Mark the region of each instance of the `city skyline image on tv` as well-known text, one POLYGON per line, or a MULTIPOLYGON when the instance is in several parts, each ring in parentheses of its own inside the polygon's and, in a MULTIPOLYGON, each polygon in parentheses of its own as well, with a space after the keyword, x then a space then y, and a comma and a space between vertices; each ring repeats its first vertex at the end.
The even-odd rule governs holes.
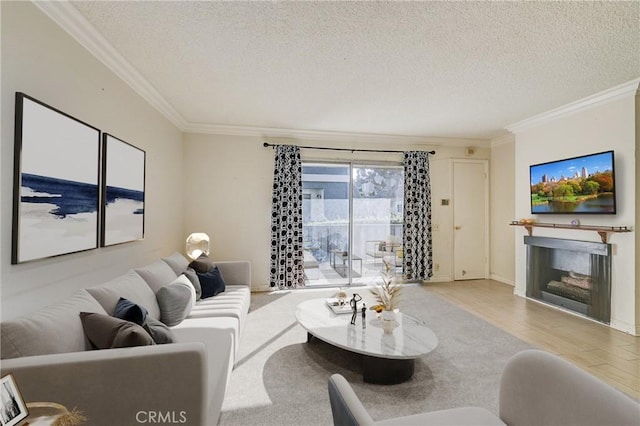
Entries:
POLYGON ((616 212, 615 194, 614 155, 613 151, 598 153, 530 166, 531 202, 531 214, 565 214, 576 213, 599 214, 612 214, 616 212))

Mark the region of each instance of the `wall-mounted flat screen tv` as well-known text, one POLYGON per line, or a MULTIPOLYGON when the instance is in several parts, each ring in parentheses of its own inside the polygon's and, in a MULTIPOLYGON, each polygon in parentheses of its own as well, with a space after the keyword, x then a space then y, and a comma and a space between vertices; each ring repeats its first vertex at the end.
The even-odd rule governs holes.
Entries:
POLYGON ((616 214, 615 178, 614 167, 614 150, 598 153, 592 154, 545 163, 530 166, 531 214, 616 214))

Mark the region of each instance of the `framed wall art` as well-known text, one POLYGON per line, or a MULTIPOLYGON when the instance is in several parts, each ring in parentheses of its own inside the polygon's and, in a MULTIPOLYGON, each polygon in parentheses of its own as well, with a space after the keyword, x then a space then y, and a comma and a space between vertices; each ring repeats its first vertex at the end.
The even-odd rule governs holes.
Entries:
POLYGON ((16 99, 14 156, 14 173, 11 264, 39 259, 98 248, 100 130, 23 93, 17 92, 16 99))
POLYGON ((109 134, 105 133, 103 137, 103 154, 102 158, 103 176, 102 192, 103 196, 101 246, 108 246, 143 239, 144 235, 145 170, 146 158, 146 152, 109 134))
POLYGON ((2 426, 14 426, 19 424, 28 417, 28 410, 14 379, 13 375, 9 374, 0 379, 0 418, 2 426))

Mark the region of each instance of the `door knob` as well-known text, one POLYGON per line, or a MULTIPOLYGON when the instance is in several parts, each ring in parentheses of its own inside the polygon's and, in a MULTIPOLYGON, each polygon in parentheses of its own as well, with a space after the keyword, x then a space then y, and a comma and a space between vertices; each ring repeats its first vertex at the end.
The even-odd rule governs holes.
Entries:
POLYGON ((460 230, 462 227, 463 226, 455 226, 455 230, 460 230))

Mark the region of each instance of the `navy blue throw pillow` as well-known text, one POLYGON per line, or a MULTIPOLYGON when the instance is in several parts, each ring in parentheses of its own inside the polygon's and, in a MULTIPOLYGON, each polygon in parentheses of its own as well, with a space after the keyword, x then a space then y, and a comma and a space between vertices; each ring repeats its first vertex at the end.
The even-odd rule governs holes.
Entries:
POLYGON ((212 270, 205 273, 197 273, 201 286, 202 290, 202 294, 201 298, 203 299, 214 296, 220 293, 225 291, 225 283, 222 274, 216 265, 212 270))
POLYGON ((144 324, 148 314, 147 309, 126 299, 121 297, 117 303, 114 312, 113 316, 117 318, 132 322, 141 326, 144 324))

